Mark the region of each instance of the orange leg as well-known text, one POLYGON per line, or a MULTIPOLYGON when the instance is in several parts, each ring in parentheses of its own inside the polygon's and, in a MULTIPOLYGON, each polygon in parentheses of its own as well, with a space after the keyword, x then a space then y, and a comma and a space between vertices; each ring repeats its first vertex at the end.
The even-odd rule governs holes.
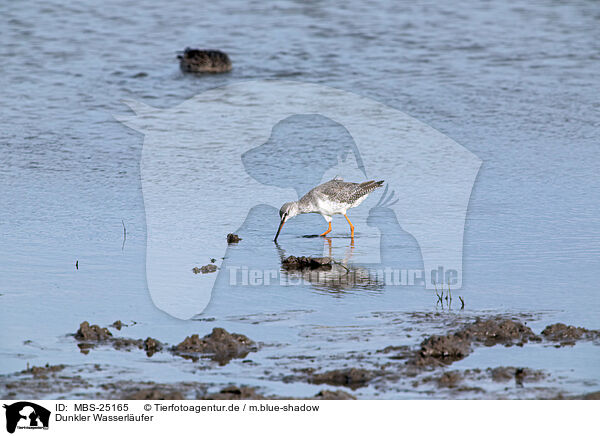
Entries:
POLYGON ((344 216, 348 222, 350 226, 351 232, 351 237, 353 240, 354 236, 354 227, 350 220, 349 219, 345 213, 344 216))
POLYGON ((331 258, 333 258, 332 253, 332 242, 331 238, 327 237, 325 237, 326 242, 327 241, 329 256, 331 258))
POLYGON ((331 233, 332 228, 331 221, 329 223, 328 230, 321 234, 320 235, 320 236, 324 236, 327 235, 330 231, 331 233))

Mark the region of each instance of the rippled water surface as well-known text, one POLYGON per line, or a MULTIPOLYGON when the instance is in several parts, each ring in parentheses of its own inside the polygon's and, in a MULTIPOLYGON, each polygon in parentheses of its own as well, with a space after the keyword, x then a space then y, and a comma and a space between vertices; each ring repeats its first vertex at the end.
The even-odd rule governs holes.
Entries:
MULTIPOLYGON (((464 238, 463 289, 455 291, 467 302, 461 313, 455 305, 452 316, 471 316, 484 313, 528 313, 535 332, 554 321, 600 329, 600 302, 597 279, 600 268, 600 134, 598 78, 600 59, 600 6, 595 2, 461 2, 448 5, 407 2, 215 2, 199 5, 195 2, 50 2, 4 2, 0 7, 0 102, 2 126, 0 130, 0 371, 5 374, 23 369, 28 363, 109 364, 122 369, 127 377, 163 381, 196 380, 261 386, 268 394, 313 395, 319 387, 300 383, 286 384, 268 377, 280 364, 295 366, 294 356, 310 354, 323 366, 340 367, 347 353, 375 351, 391 344, 417 344, 404 336, 414 312, 437 312, 435 293, 419 287, 389 287, 375 283, 342 287, 312 285, 255 287, 230 285, 227 273, 220 274, 210 306, 192 321, 176 320, 154 307, 148 292, 145 273, 146 223, 139 175, 143 136, 114 119, 129 112, 122 99, 138 100, 158 108, 170 108, 206 90, 246 80, 283 79, 322 84, 371 98, 403 111, 454 139, 483 160, 470 201, 464 238), (84 319, 106 326, 117 319, 138 323, 125 333, 133 337, 152 336, 174 344, 193 332, 207 334, 214 325, 242 333, 266 345, 253 357, 261 369, 236 362, 204 375, 182 362, 162 366, 138 354, 99 349, 83 356, 69 336, 84 319), (175 53, 187 46, 220 48, 229 54, 235 67, 230 74, 196 77, 180 73, 175 53), (128 235, 123 246, 123 224, 128 235)), ((304 216, 285 226, 279 251, 271 242, 278 223, 273 209, 260 204, 250 212, 239 232, 245 240, 227 251, 226 263, 278 270, 280 254, 318 255, 329 249, 328 241, 300 236, 324 231, 325 224, 319 216, 304 216)), ((555 376, 555 386, 568 392, 598 391, 600 358, 597 346, 585 344, 566 349, 539 346, 474 352, 460 367, 524 365, 547 370, 555 376)), ((275 129, 267 147, 285 146, 297 152, 325 147, 336 157, 336 147, 352 142, 346 130, 327 119, 307 115, 289 118, 275 129)), ((358 229, 355 247, 351 246, 345 221, 337 217, 330 245, 335 257, 358 256, 374 247, 372 229, 358 229)), ((395 230, 382 247, 408 259, 409 268, 420 268, 419 252, 414 240, 382 212, 370 222, 395 230)), ((366 388, 356 394, 363 397, 407 398, 418 393, 391 389, 382 393, 366 388)), ((307 190, 301 177, 290 174, 300 195, 307 190)), ((362 206, 367 215, 379 198, 372 198, 362 206)), ((245 161, 264 160, 259 152, 243 156, 245 161)), ((428 326, 416 324, 421 333, 432 333, 428 326)), ((241 212, 223 209, 224 216, 241 212)), ((267 170, 252 177, 269 177, 267 170)), ((194 259, 200 266, 210 259, 194 259)))

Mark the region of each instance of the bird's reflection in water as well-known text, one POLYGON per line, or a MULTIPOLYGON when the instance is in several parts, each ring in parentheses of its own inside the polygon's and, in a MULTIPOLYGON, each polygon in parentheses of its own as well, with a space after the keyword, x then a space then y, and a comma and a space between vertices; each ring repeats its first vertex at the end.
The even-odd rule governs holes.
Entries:
POLYGON ((282 266, 281 270, 289 285, 308 283, 316 291, 334 295, 340 297, 346 293, 354 291, 366 291, 379 293, 383 291, 384 283, 375 272, 361 266, 350 264, 354 248, 354 239, 350 241, 343 260, 336 260, 332 255, 332 238, 323 237, 324 243, 328 249, 329 258, 314 258, 310 266, 298 265, 290 265, 284 261, 287 257, 284 250, 279 244, 275 244, 278 250, 282 266))

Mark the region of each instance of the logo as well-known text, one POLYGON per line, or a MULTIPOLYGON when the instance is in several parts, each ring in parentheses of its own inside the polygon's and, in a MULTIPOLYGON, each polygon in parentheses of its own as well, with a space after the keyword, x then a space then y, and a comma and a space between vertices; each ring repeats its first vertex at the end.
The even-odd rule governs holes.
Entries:
POLYGON ((9 433, 14 433, 16 429, 48 429, 51 412, 43 407, 31 402, 22 401, 8 405, 2 405, 6 410, 6 428, 9 433))
MULTIPOLYGON (((153 301, 158 308, 178 318, 187 319, 203 311, 220 276, 227 280, 227 233, 237 233, 244 225, 263 229, 253 257, 278 256, 272 239, 280 219, 278 212, 282 204, 297 199, 311 188, 338 176, 348 181, 385 180, 390 198, 375 205, 376 194, 363 207, 351 210, 351 218, 361 232, 360 249, 352 256, 357 265, 382 265, 386 259, 416 258, 414 262, 395 265, 396 271, 420 269, 420 281, 428 290, 444 284, 458 290, 462 285, 463 236, 470 194, 482 161, 468 150, 438 131, 392 107, 349 92, 316 84, 285 81, 264 80, 238 83, 206 91, 173 108, 159 109, 134 101, 126 101, 136 114, 116 118, 144 135, 140 169, 147 228, 146 265, 147 284, 153 301), (329 142, 317 134, 323 125, 292 128, 297 116, 317 116, 346 133, 329 142), (190 273, 198 260, 214 258, 218 272, 203 274, 190 273), (389 251, 402 244, 398 234, 416 248, 406 255, 389 251), (253 221, 252 212, 270 214, 272 225, 253 221)), ((288 232, 278 243, 301 254, 299 241, 294 241, 288 232)), ((242 245, 250 243, 247 235, 242 245)))

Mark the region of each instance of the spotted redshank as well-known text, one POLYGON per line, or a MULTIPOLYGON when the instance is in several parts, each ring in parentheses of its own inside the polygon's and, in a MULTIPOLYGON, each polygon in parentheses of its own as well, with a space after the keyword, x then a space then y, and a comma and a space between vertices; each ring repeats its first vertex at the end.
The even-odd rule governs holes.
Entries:
POLYGON ((361 183, 346 182, 339 178, 335 178, 316 187, 311 190, 299 200, 286 203, 282 206, 279 213, 281 221, 276 235, 274 241, 276 241, 285 222, 291 218, 300 214, 309 213, 316 213, 321 214, 328 224, 328 229, 319 236, 326 236, 332 229, 331 221, 334 214, 343 214, 350 226, 351 232, 351 237, 354 238, 354 226, 348 218, 346 214, 347 210, 361 204, 371 192, 380 187, 385 181, 368 181, 361 183))

